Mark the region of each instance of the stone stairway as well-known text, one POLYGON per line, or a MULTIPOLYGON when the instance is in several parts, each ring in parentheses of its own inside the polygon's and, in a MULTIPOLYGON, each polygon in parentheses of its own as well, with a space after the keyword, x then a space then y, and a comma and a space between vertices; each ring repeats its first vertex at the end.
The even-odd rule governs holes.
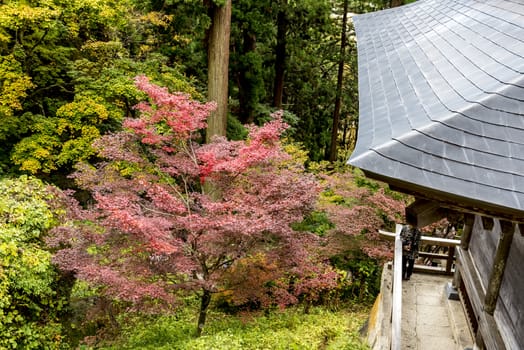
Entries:
POLYGON ((473 341, 462 305, 458 300, 447 299, 446 286, 452 279, 448 276, 443 276, 414 273, 409 281, 403 281, 402 288, 402 350, 462 350, 473 347, 473 341))

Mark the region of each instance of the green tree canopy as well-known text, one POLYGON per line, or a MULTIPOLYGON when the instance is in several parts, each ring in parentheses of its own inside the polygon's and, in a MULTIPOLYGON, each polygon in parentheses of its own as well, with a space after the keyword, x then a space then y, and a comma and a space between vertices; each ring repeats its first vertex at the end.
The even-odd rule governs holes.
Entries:
POLYGON ((60 277, 51 262, 51 253, 43 249, 42 239, 51 227, 56 224, 56 212, 49 207, 48 202, 52 197, 40 180, 24 176, 17 179, 0 179, 0 345, 1 349, 27 349, 60 348, 62 340, 59 316, 67 299, 57 290, 60 277))

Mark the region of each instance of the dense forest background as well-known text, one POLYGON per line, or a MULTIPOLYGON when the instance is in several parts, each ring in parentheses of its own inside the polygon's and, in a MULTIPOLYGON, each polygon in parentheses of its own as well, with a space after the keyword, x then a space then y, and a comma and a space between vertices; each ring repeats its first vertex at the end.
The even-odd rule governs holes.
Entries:
MULTIPOLYGON (((174 91, 184 91, 199 99, 207 99, 209 30, 215 5, 212 1, 93 1, 9 1, 2 3, 2 17, 0 22, 2 97, 1 106, 2 120, 0 132, 2 147, 0 166, 4 174, 26 172, 57 181, 69 173, 76 162, 92 157, 91 141, 101 135, 118 128, 122 119, 135 113, 133 107, 142 97, 131 80, 141 73, 174 91)), ((344 62, 341 90, 337 141, 343 160, 354 142, 358 110, 356 63, 356 43, 350 21, 345 25, 345 42, 341 43, 343 11, 345 5, 349 14, 382 9, 390 5, 390 1, 237 1, 232 8, 230 22, 228 101, 229 108, 228 131, 230 138, 243 137, 239 124, 264 122, 273 109, 283 108, 293 128, 292 138, 307 150, 309 159, 319 161, 328 158, 336 97, 339 63, 344 62)))
MULTIPOLYGON (((271 320, 271 311, 300 306, 307 315, 315 305, 337 311, 344 305, 369 305, 378 292, 381 265, 391 255, 388 244, 379 240, 375 232, 402 220, 407 199, 344 165, 356 140, 358 117, 358 91, 356 41, 350 15, 402 5, 403 1, 295 0, 143 0, 12 0, 0 4, 0 182, 2 199, 0 203, 0 347, 10 349, 98 347, 123 338, 116 348, 161 348, 153 334, 165 340, 167 348, 197 341, 193 334, 202 335, 209 311, 215 319, 232 315, 241 324, 258 313, 271 320), (158 227, 168 228, 177 237, 151 237, 158 227), (183 123, 172 112, 188 111, 183 123), (151 334, 135 332, 146 324, 151 334), (266 220, 253 221, 255 213, 266 220), (168 111, 158 118, 154 111, 168 111)), ((346 326, 332 325, 331 330, 319 328, 314 340, 303 337, 304 345, 347 347, 346 326)), ((300 325, 301 320, 280 318, 267 322, 300 325)), ((337 317, 319 313, 313 324, 337 317)), ((289 333, 278 340, 284 349, 289 333)), ((187 348, 210 348, 204 342, 187 348)), ((235 342, 217 339, 215 345, 235 342)), ((251 336, 261 342, 259 332, 251 336)))

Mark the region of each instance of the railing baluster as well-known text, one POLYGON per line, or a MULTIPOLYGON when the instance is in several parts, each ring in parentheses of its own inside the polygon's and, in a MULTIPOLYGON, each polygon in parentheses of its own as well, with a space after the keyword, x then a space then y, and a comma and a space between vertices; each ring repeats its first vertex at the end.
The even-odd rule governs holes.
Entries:
POLYGON ((450 246, 448 249, 448 257, 446 261, 446 274, 452 274, 451 269, 453 264, 455 252, 455 248, 454 246, 450 246))

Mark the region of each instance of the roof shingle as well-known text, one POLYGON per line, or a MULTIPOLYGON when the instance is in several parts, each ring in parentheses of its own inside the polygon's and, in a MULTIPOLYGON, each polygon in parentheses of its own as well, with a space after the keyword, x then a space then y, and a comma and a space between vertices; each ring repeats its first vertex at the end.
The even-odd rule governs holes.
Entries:
POLYGON ((409 5, 353 17, 358 41, 360 117, 357 144, 349 163, 382 178, 399 180, 405 183, 485 204, 521 212, 524 219, 524 2, 496 0, 488 1, 464 0, 420 0, 409 5))

